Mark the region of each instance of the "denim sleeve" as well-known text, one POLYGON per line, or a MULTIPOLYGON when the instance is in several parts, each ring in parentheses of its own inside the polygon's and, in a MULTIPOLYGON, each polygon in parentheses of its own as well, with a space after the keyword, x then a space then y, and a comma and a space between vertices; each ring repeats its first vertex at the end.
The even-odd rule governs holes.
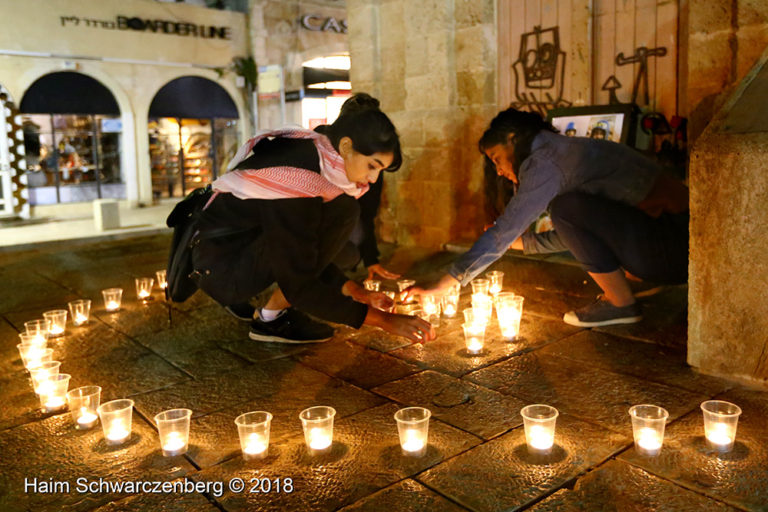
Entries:
POLYGON ((448 272, 464 286, 486 268, 502 256, 512 242, 517 239, 534 220, 545 210, 552 199, 559 193, 561 188, 562 174, 558 167, 550 161, 531 156, 524 164, 520 179, 520 186, 516 195, 510 200, 501 216, 497 217, 496 223, 482 235, 467 252, 451 265, 448 272))
POLYGON ((564 252, 569 250, 562 241, 556 231, 552 230, 539 233, 535 233, 529 230, 521 236, 524 248, 524 254, 542 254, 549 253, 564 252))

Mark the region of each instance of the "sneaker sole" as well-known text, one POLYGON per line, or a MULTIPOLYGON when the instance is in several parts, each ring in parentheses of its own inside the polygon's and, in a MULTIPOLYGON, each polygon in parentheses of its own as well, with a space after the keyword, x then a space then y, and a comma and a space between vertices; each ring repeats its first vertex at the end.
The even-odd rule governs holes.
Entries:
POLYGON ((288 344, 304 344, 317 343, 324 342, 329 340, 334 336, 330 336, 326 338, 311 340, 296 340, 284 338, 278 336, 270 335, 260 334, 249 332, 249 338, 255 341, 270 342, 288 344))
POLYGON ((225 311, 231 316, 237 319, 238 320, 245 322, 249 322, 253 321, 254 317, 245 317, 237 314, 231 310, 225 307, 225 311))
POLYGON ((643 318, 642 316, 638 316, 618 318, 603 321, 589 322, 580 321, 572 311, 563 315, 563 321, 569 325, 581 327, 595 327, 611 325, 628 324, 632 324, 640 322, 643 318))

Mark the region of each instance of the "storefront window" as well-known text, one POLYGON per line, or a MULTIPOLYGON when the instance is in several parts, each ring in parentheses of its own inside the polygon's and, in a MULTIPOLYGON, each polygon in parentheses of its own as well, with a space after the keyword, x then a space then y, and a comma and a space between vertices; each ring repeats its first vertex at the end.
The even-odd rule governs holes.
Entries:
POLYGON ((208 119, 164 118, 150 119, 149 126, 150 150, 153 190, 153 197, 157 199, 183 196, 193 189, 206 186, 226 170, 226 166, 237 150, 237 120, 220 118, 208 119))
POLYGON ((30 204, 35 205, 89 201, 99 198, 126 198, 126 192, 120 169, 120 147, 121 125, 119 117, 99 115, 41 114, 26 114, 22 116, 27 169, 26 173, 29 190, 30 204))

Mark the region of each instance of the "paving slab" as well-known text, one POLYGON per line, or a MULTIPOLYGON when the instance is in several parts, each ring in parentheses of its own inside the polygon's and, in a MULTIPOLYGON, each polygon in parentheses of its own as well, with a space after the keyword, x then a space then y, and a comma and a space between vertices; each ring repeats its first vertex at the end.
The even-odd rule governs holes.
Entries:
POLYGON ((467 510, 426 487, 412 479, 406 479, 373 494, 359 501, 339 510, 345 512, 378 512, 384 510, 391 512, 462 512, 467 510))
POLYGON ((624 433, 631 433, 631 425, 628 410, 632 405, 650 403, 667 408, 671 421, 696 408, 709 396, 643 380, 636 377, 610 372, 594 367, 590 364, 550 355, 541 355, 534 352, 515 357, 469 374, 464 378, 480 385, 517 397, 532 403, 544 403, 581 418, 624 433))
MULTIPOLYGON (((173 313, 169 314, 169 305, 165 301, 159 300, 141 301, 136 298, 135 288, 124 289, 121 309, 115 312, 104 311, 103 304, 91 313, 116 330, 131 337, 135 337, 168 329, 173 326, 173 313)), ((178 315, 183 314, 176 312, 178 322, 178 315)))
POLYGON ((254 478, 292 478, 293 493, 275 492, 255 494, 227 492, 218 502, 228 511, 248 510, 271 511, 301 510, 330 511, 354 502, 382 488, 415 474, 474 446, 481 442, 477 438, 436 420, 430 422, 428 453, 419 458, 402 455, 393 416, 398 406, 386 404, 340 420, 334 423, 334 443, 327 454, 312 456, 307 453, 303 435, 294 436, 270 445, 269 454, 263 461, 248 462, 238 457, 195 474, 194 479, 206 481, 228 480, 234 477, 242 478, 247 484, 254 478))
POLYGON ((768 396, 762 391, 735 389, 725 393, 717 398, 739 405, 743 411, 738 424, 736 441, 732 453, 720 454, 708 448, 704 436, 702 413, 698 408, 666 428, 663 450, 657 457, 643 457, 633 449, 621 454, 620 459, 642 468, 651 473, 734 506, 748 510, 764 511, 768 502, 768 448, 768 426, 765 420, 768 415, 768 396))
POLYGON ((521 427, 459 455, 417 476, 418 481, 470 509, 477 512, 507 510, 516 510, 552 492, 592 466, 600 463, 632 441, 629 437, 577 419, 562 413, 557 420, 555 444, 550 455, 531 455, 527 450, 524 431, 521 427))
POLYGON ((685 351, 659 345, 615 336, 591 330, 586 330, 548 345, 536 353, 543 355, 555 355, 614 372, 627 374, 665 384, 708 395, 716 395, 734 386, 726 380, 701 374, 687 364, 685 351))
POLYGON ((640 469, 619 461, 610 461, 578 479, 573 490, 563 489, 526 510, 539 512, 552 511, 565 512, 572 511, 597 510, 631 512, 673 511, 677 512, 732 511, 739 510, 673 484, 665 480, 656 477, 640 469))
POLYGON ((85 494, 78 492, 77 478, 86 478, 88 482, 96 482, 100 479, 116 483, 139 480, 146 481, 165 481, 179 478, 195 470, 183 457, 163 457, 156 433, 148 424, 134 414, 131 438, 121 446, 107 446, 100 427, 85 431, 75 430, 68 413, 0 432, 0 475, 0 509, 7 512, 33 510, 47 511, 74 510, 88 510, 129 495, 115 492, 97 492, 85 494), (39 486, 36 493, 30 486, 25 493, 25 477, 29 483, 36 477, 38 482, 66 482, 70 489, 58 488, 65 492, 45 493, 39 486))
POLYGON ((131 512, 140 511, 163 512, 216 512, 221 510, 213 504, 201 494, 195 493, 188 494, 170 493, 164 493, 162 494, 143 494, 122 500, 106 504, 95 509, 91 512, 131 512))
POLYGON ((583 269, 576 265, 567 265, 534 259, 515 257, 511 255, 502 259, 487 270, 499 270, 504 272, 504 288, 517 293, 519 288, 528 287, 533 287, 565 294, 583 297, 594 297, 601 292, 599 288, 583 269))
POLYGON ((410 375, 419 371, 417 367, 392 356, 362 346, 348 341, 333 339, 325 343, 308 345, 307 350, 300 354, 294 356, 295 359, 310 367, 329 375, 336 377, 366 389, 410 375))
POLYGON ((519 336, 513 341, 507 341, 502 337, 495 317, 487 328, 484 348, 478 355, 467 352, 462 329, 445 332, 441 326, 436 340, 423 344, 415 344, 388 352, 392 355, 403 359, 425 369, 431 369, 459 377, 476 370, 493 364, 515 355, 535 349, 578 331, 579 329, 565 324, 524 314, 521 323, 519 336))
POLYGON ((302 401, 313 401, 312 405, 332 405, 343 415, 380 404, 383 400, 379 397, 338 379, 333 378, 290 360, 281 359, 251 365, 243 369, 205 377, 171 386, 161 390, 136 396, 137 407, 149 418, 166 409, 184 407, 193 410, 193 418, 256 400, 283 400, 287 403, 293 400, 302 401), (324 403, 330 399, 333 403, 324 403))
POLYGON ((394 336, 380 329, 363 326, 359 331, 350 333, 345 330, 341 332, 341 339, 347 339, 363 346, 383 352, 388 352, 395 349, 411 345, 411 343, 408 339, 398 336, 394 336))
POLYGON ((41 276, 29 273, 17 274, 8 269, 0 269, 0 281, 13 284, 13 290, 7 290, 0 294, 0 314, 19 310, 40 309, 40 314, 49 309, 57 309, 62 304, 66 307, 67 302, 80 298, 70 290, 41 276))
POLYGON ((408 406, 418 406, 430 409, 434 417, 486 439, 492 438, 523 423, 519 412, 526 402, 468 382, 433 371, 425 371, 418 374, 374 388, 372 391, 408 406))

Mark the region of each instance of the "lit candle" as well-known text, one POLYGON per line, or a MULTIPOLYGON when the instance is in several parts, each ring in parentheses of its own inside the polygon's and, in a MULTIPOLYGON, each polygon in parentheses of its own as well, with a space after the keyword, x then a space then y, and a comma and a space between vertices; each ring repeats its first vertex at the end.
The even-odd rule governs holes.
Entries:
POLYGON ((310 440, 309 447, 314 450, 323 450, 329 447, 332 443, 332 438, 324 428, 311 428, 309 435, 310 440))
POLYGON ((490 286, 489 290, 492 295, 495 295, 501 292, 501 287, 499 284, 495 283, 490 286))
POLYGON ((471 337, 466 341, 467 348, 470 353, 477 353, 482 350, 484 345, 482 340, 476 337, 471 337))
POLYGON ((138 292, 138 297, 144 299, 142 298, 146 298, 150 296, 150 292, 146 290, 142 290, 138 292))
POLYGON ((422 434, 419 430, 413 429, 407 429, 404 433, 404 439, 401 444, 402 449, 407 452, 419 452, 424 448, 425 444, 422 434))
POLYGON ((75 320, 74 321, 76 325, 81 325, 88 321, 88 317, 81 313, 77 313, 75 316, 75 320))
POLYGON ((114 443, 120 443, 127 439, 130 434, 130 432, 126 427, 122 420, 118 419, 113 421, 109 427, 106 437, 109 442, 114 443))
POLYGON ((54 412, 59 410, 63 408, 65 404, 65 400, 64 397, 54 395, 52 396, 48 396, 45 402, 44 407, 47 412, 54 412))
POLYGON ((733 437, 732 437, 728 427, 725 423, 713 423, 706 433, 706 437, 710 442, 718 447, 723 447, 733 443, 733 437))
POLYGON ((437 313, 437 308, 435 304, 433 303, 425 303, 423 307, 424 311, 427 315, 433 315, 437 313))
POLYGON ((178 452, 183 449, 186 443, 184 437, 181 433, 177 432, 171 432, 166 435, 162 448, 164 452, 173 453, 178 452))
POLYGON ((455 305, 451 303, 447 303, 444 308, 444 310, 445 316, 449 317, 453 317, 457 312, 456 306, 455 305))
POLYGON ((96 414, 89 412, 86 407, 81 407, 80 414, 77 419, 77 423, 79 427, 85 429, 90 428, 95 425, 98 418, 96 414))
POLYGON ((554 440, 554 430, 540 425, 532 425, 528 431, 528 442, 531 447, 538 450, 548 450, 553 446, 554 440))
POLYGON ((114 311, 119 309, 120 305, 117 301, 111 300, 106 303, 106 309, 109 311, 114 311))
POLYGON ((639 430, 637 436, 637 444, 640 448, 649 452, 657 452, 662 446, 662 440, 655 428, 644 427, 639 430))
POLYGON ((251 456, 259 455, 265 452, 268 448, 268 444, 264 436, 258 433, 252 433, 247 436, 243 450, 244 454, 251 456))

